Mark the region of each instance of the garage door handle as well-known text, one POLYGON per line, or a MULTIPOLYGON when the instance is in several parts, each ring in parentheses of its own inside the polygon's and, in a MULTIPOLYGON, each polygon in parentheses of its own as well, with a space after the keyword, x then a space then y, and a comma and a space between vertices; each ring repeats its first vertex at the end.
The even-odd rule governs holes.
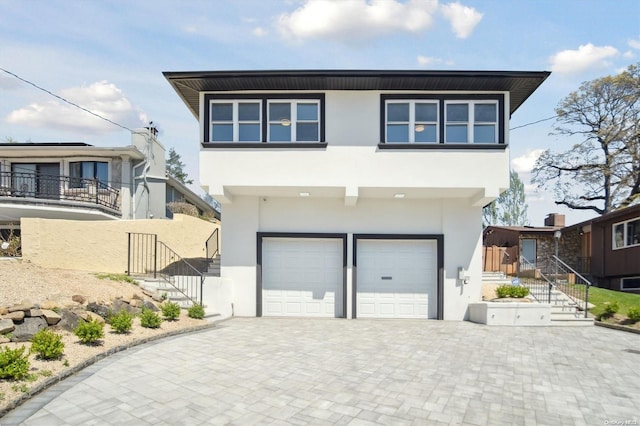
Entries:
POLYGON ((390 276, 383 276, 382 275, 381 280, 392 280, 392 277, 390 276))

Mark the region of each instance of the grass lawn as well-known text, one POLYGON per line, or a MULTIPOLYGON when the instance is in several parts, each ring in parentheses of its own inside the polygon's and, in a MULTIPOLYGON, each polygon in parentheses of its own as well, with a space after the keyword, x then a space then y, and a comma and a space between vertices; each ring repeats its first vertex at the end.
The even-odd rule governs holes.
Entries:
POLYGON ((589 312, 598 317, 604 310, 604 307, 607 302, 609 303, 618 302, 619 308, 618 315, 627 316, 628 309, 635 306, 640 308, 640 294, 635 294, 616 291, 594 287, 589 288, 589 302, 596 306, 589 312))

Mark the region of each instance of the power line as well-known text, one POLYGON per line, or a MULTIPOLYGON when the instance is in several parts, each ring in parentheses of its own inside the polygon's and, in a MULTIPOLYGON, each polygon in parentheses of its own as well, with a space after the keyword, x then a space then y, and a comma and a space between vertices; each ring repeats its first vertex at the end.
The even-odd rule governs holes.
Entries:
POLYGON ((0 70, 20 80, 21 81, 30 85, 64 102, 90 114, 98 118, 108 122, 132 133, 136 133, 132 129, 113 121, 90 110, 81 106, 62 97, 34 83, 19 76, 12 72, 0 67, 0 70))
POLYGON ((554 119, 558 116, 556 115, 549 117, 532 122, 528 123, 518 126, 508 129, 511 131, 521 128, 536 124, 546 121, 554 119))

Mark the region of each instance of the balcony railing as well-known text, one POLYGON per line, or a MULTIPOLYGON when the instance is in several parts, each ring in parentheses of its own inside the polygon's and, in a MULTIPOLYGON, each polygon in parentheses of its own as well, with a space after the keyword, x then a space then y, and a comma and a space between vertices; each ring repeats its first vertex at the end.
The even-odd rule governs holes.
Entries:
POLYGON ((96 205, 120 212, 120 207, 119 190, 114 188, 108 183, 94 179, 85 179, 66 176, 19 172, 6 172, 0 172, 0 197, 9 197, 32 198, 52 200, 82 202, 96 205))

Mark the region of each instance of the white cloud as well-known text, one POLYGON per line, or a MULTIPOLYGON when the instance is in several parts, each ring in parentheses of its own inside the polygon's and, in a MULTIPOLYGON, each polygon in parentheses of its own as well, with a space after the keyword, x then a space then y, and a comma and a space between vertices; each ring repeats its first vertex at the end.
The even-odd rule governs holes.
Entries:
POLYGON ((417 58, 418 65, 427 66, 447 65, 449 66, 453 65, 453 61, 449 60, 445 60, 441 58, 422 56, 424 55, 418 55, 417 58))
MULTIPOLYGON (((103 133, 122 129, 71 105, 58 100, 50 100, 45 102, 37 102, 11 112, 5 119, 8 123, 24 125, 32 127, 49 127, 55 129, 96 132, 103 133)), ((138 127, 145 124, 148 120, 145 114, 133 106, 116 85, 105 81, 99 81, 88 86, 76 87, 63 90, 58 94, 67 100, 121 125, 129 127, 138 127)))
POLYGON ((340 40, 345 42, 358 41, 400 31, 411 33, 418 33, 432 27, 433 17, 438 8, 438 0, 410 0, 406 2, 391 0, 308 0, 293 12, 280 15, 277 20, 277 26, 282 36, 289 39, 328 38, 340 40))
POLYGON ((550 57, 551 70, 558 73, 568 74, 581 72, 591 68, 601 68, 609 65, 607 59, 611 58, 618 55, 619 51, 615 48, 611 46, 604 46, 600 47, 589 44, 579 46, 577 50, 563 50, 550 57))
POLYGON ((484 15, 473 8, 462 5, 457 2, 441 6, 441 10, 446 19, 450 22, 452 29, 458 38, 467 38, 473 31, 484 15))
POLYGON ((629 59, 631 59, 635 57, 635 55, 631 50, 627 50, 629 51, 624 52, 623 57, 629 59))
POLYGON ((533 150, 529 150, 523 155, 512 159, 511 162, 513 168, 517 173, 521 174, 530 173, 534 167, 535 163, 539 157, 545 150, 543 149, 537 149, 533 150))
POLYGON ((631 48, 635 49, 640 50, 640 39, 634 40, 635 39, 630 39, 629 41, 628 39, 628 44, 631 48))
POLYGON ((263 37, 267 35, 268 33, 264 28, 260 27, 257 27, 252 30, 252 32, 253 34, 258 37, 263 37))

